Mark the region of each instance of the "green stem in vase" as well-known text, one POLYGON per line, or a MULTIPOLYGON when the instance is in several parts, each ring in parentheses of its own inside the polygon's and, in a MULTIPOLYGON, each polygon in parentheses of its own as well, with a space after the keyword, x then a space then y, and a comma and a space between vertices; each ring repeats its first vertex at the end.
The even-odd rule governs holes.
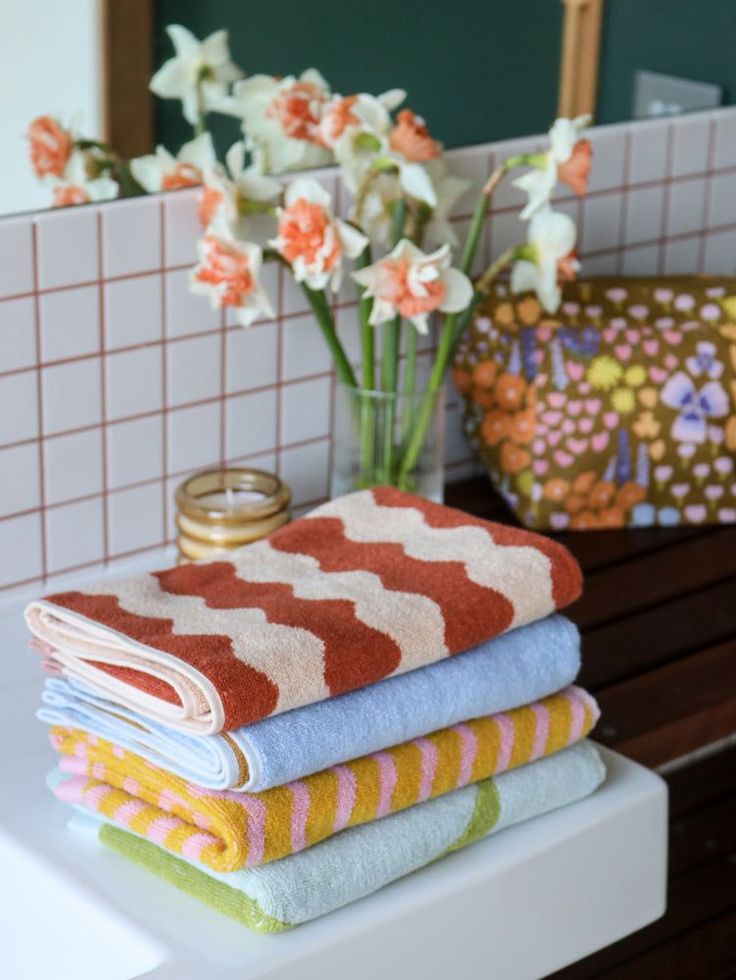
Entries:
POLYGON ((435 361, 430 378, 428 389, 419 411, 416 423, 402 461, 399 473, 399 487, 408 486, 410 475, 416 465, 429 430, 438 395, 441 389, 446 371, 462 336, 479 302, 487 296, 493 282, 503 268, 519 258, 525 257, 526 246, 515 246, 508 249, 497 258, 478 281, 474 293, 468 306, 461 314, 451 313, 445 316, 435 361))
POLYGON ((353 388, 357 388, 357 382, 354 372, 335 330, 334 321, 324 290, 313 290, 305 283, 301 283, 302 289, 308 301, 323 335, 333 356, 337 375, 341 382, 353 388))
MULTIPOLYGON (((360 399, 360 408, 358 421, 361 458, 361 466, 360 487, 369 486, 375 482, 374 475, 375 408, 371 397, 365 393, 357 395, 360 399)), ((359 301, 360 332, 363 369, 363 388, 365 392, 372 392, 375 388, 375 330, 369 321, 372 308, 372 299, 363 292, 359 301)), ((372 263, 372 251, 369 243, 357 260, 358 268, 364 268, 372 263)))
MULTIPOLYGON (((375 332, 369 321, 372 308, 372 299, 362 291, 359 303, 359 308, 361 347, 363 364, 363 387, 368 390, 373 390, 375 385, 375 332)), ((360 255, 356 264, 361 269, 369 266, 372 262, 372 251, 369 243, 360 255)))
MULTIPOLYGON (((396 414, 396 402, 401 331, 402 318, 397 315, 393 320, 383 325, 382 338, 381 388, 387 396, 383 405, 381 441, 382 446, 380 475, 383 482, 393 483, 394 433, 396 414)), ((391 248, 395 247, 403 236, 407 210, 406 202, 403 198, 394 202, 392 210, 391 248)))
POLYGON ((401 438, 402 444, 405 444, 413 425, 414 405, 414 399, 416 391, 417 359, 417 330, 411 326, 407 338, 406 363, 404 378, 404 386, 403 390, 404 406, 401 428, 402 434, 401 438))

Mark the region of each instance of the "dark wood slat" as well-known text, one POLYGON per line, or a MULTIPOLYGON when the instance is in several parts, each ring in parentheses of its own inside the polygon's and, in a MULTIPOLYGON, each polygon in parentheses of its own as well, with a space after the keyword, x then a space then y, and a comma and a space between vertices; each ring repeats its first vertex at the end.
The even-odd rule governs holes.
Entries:
POLYGON ((601 975, 601 980, 632 980, 639 977, 648 980, 733 980, 736 967, 736 951, 733 943, 736 932, 736 908, 729 913, 718 918, 661 946, 638 958, 634 964, 624 964, 601 975))
POLYGON ((674 820, 690 812, 710 806, 719 801, 728 797, 736 796, 736 745, 732 745, 710 756, 667 774, 670 797, 669 801, 670 819, 674 820))
POLYGON ((672 879, 687 874, 695 868, 724 854, 736 854, 736 795, 708 807, 672 821, 670 829, 670 849, 669 874, 672 879))
MULTIPOLYGON (((581 629, 591 628, 643 609, 706 587, 736 574, 736 526, 673 544, 664 553, 656 552, 638 556, 634 559, 593 573, 586 577, 583 597, 571 608, 571 614, 581 629)), ((736 585, 734 599, 736 603, 736 585)))
POLYGON ((714 531, 710 528, 684 527, 682 528, 641 528, 621 530, 581 532, 555 535, 556 539, 566 545, 575 556, 586 574, 608 566, 619 564, 645 554, 659 553, 692 538, 708 535, 714 531))
POLYGON ((106 139, 123 158, 130 158, 152 152, 154 147, 154 102, 148 86, 153 70, 154 0, 102 0, 102 21, 104 92, 104 105, 106 120, 106 139))
MULTIPOLYGON (((716 644, 736 635, 736 580, 728 580, 703 590, 586 632, 583 638, 583 668, 580 682, 594 690, 716 644)), ((667 575, 666 565, 659 574, 667 575)), ((575 620, 574 607, 570 617, 575 620)))
POLYGON ((463 510, 475 516, 508 524, 520 524, 513 512, 493 487, 489 479, 481 477, 470 479, 447 485, 445 489, 445 504, 463 510))
POLYGON ((657 766, 721 739, 736 731, 736 638, 660 668, 605 688, 596 694, 602 711, 602 721, 595 734, 600 741, 649 766, 657 766))
MULTIPOLYGON (((736 865, 726 854, 717 859, 697 868, 692 872, 677 879, 670 885, 667 914, 663 918, 634 934, 553 975, 554 980, 580 980, 609 975, 608 971, 614 971, 614 975, 623 977, 651 979, 646 971, 637 972, 650 950, 677 940, 679 935, 688 933, 720 915, 729 913, 736 903, 736 865)), ((680 980, 681 974, 673 971, 667 980, 680 980)), ((697 976, 703 980, 711 975, 705 972, 697 976)))

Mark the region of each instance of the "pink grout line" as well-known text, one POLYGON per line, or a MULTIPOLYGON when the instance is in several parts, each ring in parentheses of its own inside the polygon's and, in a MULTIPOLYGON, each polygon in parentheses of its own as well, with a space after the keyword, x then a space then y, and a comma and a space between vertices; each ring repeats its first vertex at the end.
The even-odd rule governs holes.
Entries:
MULTIPOLYGON (((168 495, 167 480, 182 478, 196 472, 198 468, 190 467, 142 480, 134 481, 106 489, 107 498, 123 492, 164 483, 163 490, 168 495)), ((91 493, 68 498, 45 505, 44 510, 48 512, 68 506, 99 499, 103 496, 103 491, 96 491, 91 493)), ((322 435, 316 436, 282 445, 280 449, 285 452, 310 446, 329 442, 331 436, 327 433, 322 435)), ((213 461, 210 466, 222 465, 226 466, 261 457, 270 450, 259 450, 255 452, 213 461)), ((0 524, 5 521, 40 513, 40 507, 35 507, 0 515, 0 524)))
POLYGON ((284 271, 280 262, 277 269, 277 322, 276 381, 275 385, 276 393, 275 403, 276 407, 275 429, 276 437, 276 443, 274 450, 276 465, 276 475, 281 478, 282 472, 282 448, 281 444, 283 407, 282 402, 282 395, 284 384, 284 369, 283 364, 284 354, 283 315, 284 305, 284 271))
POLYGON ((624 179, 622 196, 621 221, 619 235, 619 245, 617 257, 617 270, 619 275, 623 274, 624 258, 628 241, 628 225, 631 185, 630 181, 633 151, 633 141, 631 131, 627 130, 625 138, 624 155, 624 179))
POLYGON ((715 159, 717 129, 715 120, 711 119, 709 123, 707 158, 707 170, 710 175, 706 179, 702 213, 701 218, 701 232, 698 253, 698 260, 697 265, 698 271, 701 275, 704 271, 707 240, 709 228, 708 221, 711 206, 713 187, 713 174, 715 159))
POLYGON ((41 364, 42 347, 41 340, 40 305, 38 259, 38 236, 37 223, 32 223, 32 258, 35 343, 38 363, 36 367, 38 427, 39 502, 41 563, 41 579, 45 580, 48 568, 48 551, 46 509, 46 481, 44 452, 43 375, 41 364))
POLYGON ((99 330, 100 366, 101 468, 103 538, 103 561, 105 565, 109 562, 110 542, 108 483, 109 478, 108 467, 107 405, 106 316, 104 291, 103 220, 103 212, 100 208, 97 213, 98 277, 99 330))
POLYGON ((169 519, 169 500, 167 471, 168 465, 169 437, 168 418, 169 412, 168 369, 166 351, 166 344, 168 339, 168 310, 166 264, 166 252, 167 246, 164 201, 160 202, 159 217, 160 224, 161 304, 161 341, 163 346, 161 360, 161 383, 162 405, 161 414, 162 436, 162 465, 161 469, 162 493, 162 544, 168 540, 169 519))
POLYGON ((220 345, 220 363, 219 367, 220 373, 220 464, 223 465, 227 454, 227 422, 226 403, 227 388, 226 375, 227 365, 226 317, 225 308, 221 312, 220 345))
POLYGON ((672 174, 674 162, 675 127, 671 122, 667 128, 667 145, 665 174, 663 182, 664 188, 664 194, 661 229, 659 245, 658 266, 658 273, 663 276, 666 263, 667 242, 673 239, 667 236, 670 223, 671 201, 671 187, 673 180, 672 174))

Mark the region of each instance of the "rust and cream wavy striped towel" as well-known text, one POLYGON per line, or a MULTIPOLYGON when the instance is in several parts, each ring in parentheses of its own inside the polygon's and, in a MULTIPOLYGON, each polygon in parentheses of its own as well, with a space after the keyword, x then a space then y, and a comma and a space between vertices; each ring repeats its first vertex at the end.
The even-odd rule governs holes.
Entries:
POLYGON ((581 591, 581 573, 574 559, 559 543, 523 530, 495 524, 390 488, 376 488, 335 499, 262 541, 237 551, 231 559, 181 566, 86 590, 56 594, 31 604, 26 611, 27 624, 49 657, 67 676, 80 678, 109 699, 179 729, 204 734, 235 729, 272 715, 343 693, 466 650, 505 631, 535 621, 575 600, 581 591))

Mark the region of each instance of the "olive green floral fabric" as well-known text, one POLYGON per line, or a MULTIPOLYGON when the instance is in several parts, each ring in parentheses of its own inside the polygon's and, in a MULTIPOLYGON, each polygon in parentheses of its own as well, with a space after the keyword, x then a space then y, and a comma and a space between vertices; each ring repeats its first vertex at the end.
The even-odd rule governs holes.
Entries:
POLYGON ((736 280, 677 278, 655 280, 590 280, 567 285, 558 316, 546 316, 533 295, 511 296, 503 283, 480 309, 458 349, 453 376, 465 402, 465 427, 497 486, 526 525, 553 530, 736 522, 736 280))

